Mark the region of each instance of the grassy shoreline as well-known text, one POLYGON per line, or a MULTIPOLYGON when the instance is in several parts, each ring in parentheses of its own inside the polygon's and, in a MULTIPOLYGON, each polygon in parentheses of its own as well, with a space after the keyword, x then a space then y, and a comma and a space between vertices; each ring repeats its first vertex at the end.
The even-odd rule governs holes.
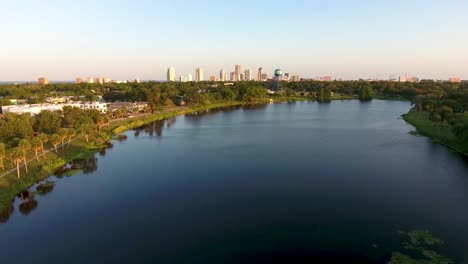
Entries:
POLYGON ((429 113, 416 111, 415 109, 411 109, 407 114, 402 115, 405 121, 414 126, 418 134, 429 137, 433 142, 447 147, 463 155, 468 156, 468 142, 465 142, 457 138, 453 133, 450 126, 448 124, 444 123, 441 124, 435 123, 429 120, 429 113))

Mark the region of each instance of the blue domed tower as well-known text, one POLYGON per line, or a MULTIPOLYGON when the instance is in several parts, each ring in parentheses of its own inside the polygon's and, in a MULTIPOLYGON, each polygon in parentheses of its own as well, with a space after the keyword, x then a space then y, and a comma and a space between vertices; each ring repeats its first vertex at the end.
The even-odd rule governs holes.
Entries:
POLYGON ((277 69, 274 71, 275 81, 273 89, 275 91, 279 91, 280 89, 280 84, 281 78, 283 75, 283 71, 281 69, 277 69))

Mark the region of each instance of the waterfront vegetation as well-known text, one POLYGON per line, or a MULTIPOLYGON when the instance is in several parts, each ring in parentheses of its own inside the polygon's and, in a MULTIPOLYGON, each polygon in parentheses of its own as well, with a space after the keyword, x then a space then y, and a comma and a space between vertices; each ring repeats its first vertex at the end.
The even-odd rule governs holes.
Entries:
POLYGON ((101 96, 108 101, 147 101, 148 105, 139 118, 124 119, 130 114, 126 108, 118 109, 112 113, 101 114, 96 110, 82 110, 78 108, 66 107, 61 111, 44 111, 34 116, 27 114, 18 115, 6 113, 0 121, 0 175, 6 175, 0 179, 0 208, 8 208, 11 199, 18 193, 46 177, 73 159, 93 155, 94 151, 101 149, 110 139, 127 130, 139 127, 150 122, 169 118, 178 115, 212 108, 244 104, 268 103, 271 99, 277 101, 316 100, 320 102, 328 102, 335 99, 359 99, 367 102, 373 98, 411 100, 416 107, 404 117, 408 122, 416 126, 420 133, 431 137, 437 142, 448 146, 462 153, 468 154, 468 84, 458 84, 428 82, 416 83, 374 82, 355 81, 342 82, 285 82, 281 84, 282 92, 275 94, 268 94, 266 90, 274 85, 269 82, 239 82, 229 86, 216 82, 160 83, 154 82, 118 84, 51 84, 42 86, 34 84, 10 85, 0 85, 1 104, 9 104, 9 99, 23 99, 31 103, 40 103, 45 101, 47 97, 72 96, 76 100, 94 100, 101 96), (185 107, 175 106, 183 102, 185 107))

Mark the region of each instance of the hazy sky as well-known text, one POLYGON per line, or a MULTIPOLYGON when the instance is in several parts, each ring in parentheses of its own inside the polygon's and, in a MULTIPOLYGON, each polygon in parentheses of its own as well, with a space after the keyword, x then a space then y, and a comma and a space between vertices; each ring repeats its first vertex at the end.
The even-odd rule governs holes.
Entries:
POLYGON ((218 1, 204 0, 191 1, 175 0, 114 0, 110 1, 70 0, 0 0, 0 81, 16 81, 35 80, 40 76, 47 76, 51 80, 72 80, 77 76, 106 76, 115 79, 127 79, 158 80, 165 79, 167 66, 175 67, 177 76, 194 73, 196 67, 204 67, 206 78, 224 68, 228 72, 233 71, 235 63, 242 64, 242 69, 251 68, 255 73, 260 65, 271 74, 276 67, 305 78, 326 75, 347 79, 396 76, 407 74, 427 78, 445 78, 456 76, 468 79, 468 0, 324 0, 320 1, 306 0, 271 1, 253 0, 218 1))

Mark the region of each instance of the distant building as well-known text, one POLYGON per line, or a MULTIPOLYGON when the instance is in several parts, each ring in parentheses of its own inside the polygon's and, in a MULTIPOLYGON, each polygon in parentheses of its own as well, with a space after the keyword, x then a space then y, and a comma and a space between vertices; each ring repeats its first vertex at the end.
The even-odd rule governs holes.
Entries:
POLYGON ((236 64, 235 67, 235 80, 233 81, 238 81, 240 80, 241 70, 241 66, 240 64, 236 64))
POLYGON ((332 80, 332 76, 324 76, 323 79, 323 81, 327 82, 331 82, 332 80))
POLYGON ((104 78, 100 77, 95 77, 95 82, 101 84, 105 83, 104 82, 104 78))
POLYGON ((300 76, 298 75, 293 75, 292 77, 292 81, 295 82, 299 82, 300 80, 300 76))
POLYGON ((246 80, 246 76, 245 73, 241 73, 239 79, 241 81, 245 81, 246 80))
POLYGON ((46 85, 50 83, 49 82, 47 77, 42 77, 38 78, 38 83, 42 85, 46 85))
POLYGON ((96 81, 95 80, 93 77, 89 77, 87 80, 87 83, 92 84, 96 81))
POLYGON ((291 77, 290 73, 285 73, 283 79, 285 81, 290 81, 291 77))
POLYGON ((263 80, 262 78, 263 72, 263 68, 261 67, 259 67, 257 74, 257 81, 261 81, 263 80))
POLYGON ((252 74, 252 70, 251 69, 247 69, 247 71, 246 69, 244 73, 245 75, 245 80, 247 81, 251 81, 253 78, 252 74))
POLYGON ((76 80, 76 84, 80 84, 83 83, 83 78, 79 77, 76 77, 75 82, 76 80))
POLYGON ((410 82, 415 83, 419 82, 419 79, 416 77, 400 76, 399 78, 399 82, 410 82))
POLYGON ((230 80, 232 81, 236 81, 235 74, 235 72, 231 72, 230 75, 230 80))
POLYGON ((104 83, 112 83, 112 79, 110 78, 106 78, 108 77, 104 78, 104 83))
POLYGON ((451 77, 450 79, 449 77, 449 82, 452 83, 460 83, 461 81, 461 79, 457 77, 451 77))
POLYGON ((189 73, 187 77, 187 81, 190 82, 192 82, 193 81, 192 74, 189 73))
POLYGON ((204 80, 203 73, 204 75, 203 70, 202 68, 197 68, 196 70, 195 79, 198 83, 199 82, 204 80))
POLYGON ((176 74, 175 69, 173 67, 169 67, 171 68, 168 68, 167 73, 167 81, 170 82, 175 82, 176 74))
POLYGON ((210 81, 213 82, 217 81, 216 80, 216 76, 215 75, 211 75, 210 77, 210 81))
POLYGON ((220 71, 220 77, 219 75, 220 81, 224 82, 225 80, 226 82, 226 76, 225 71, 226 70, 222 69, 220 71))
POLYGON ((261 78, 262 81, 264 81, 268 80, 268 73, 262 73, 261 78))

